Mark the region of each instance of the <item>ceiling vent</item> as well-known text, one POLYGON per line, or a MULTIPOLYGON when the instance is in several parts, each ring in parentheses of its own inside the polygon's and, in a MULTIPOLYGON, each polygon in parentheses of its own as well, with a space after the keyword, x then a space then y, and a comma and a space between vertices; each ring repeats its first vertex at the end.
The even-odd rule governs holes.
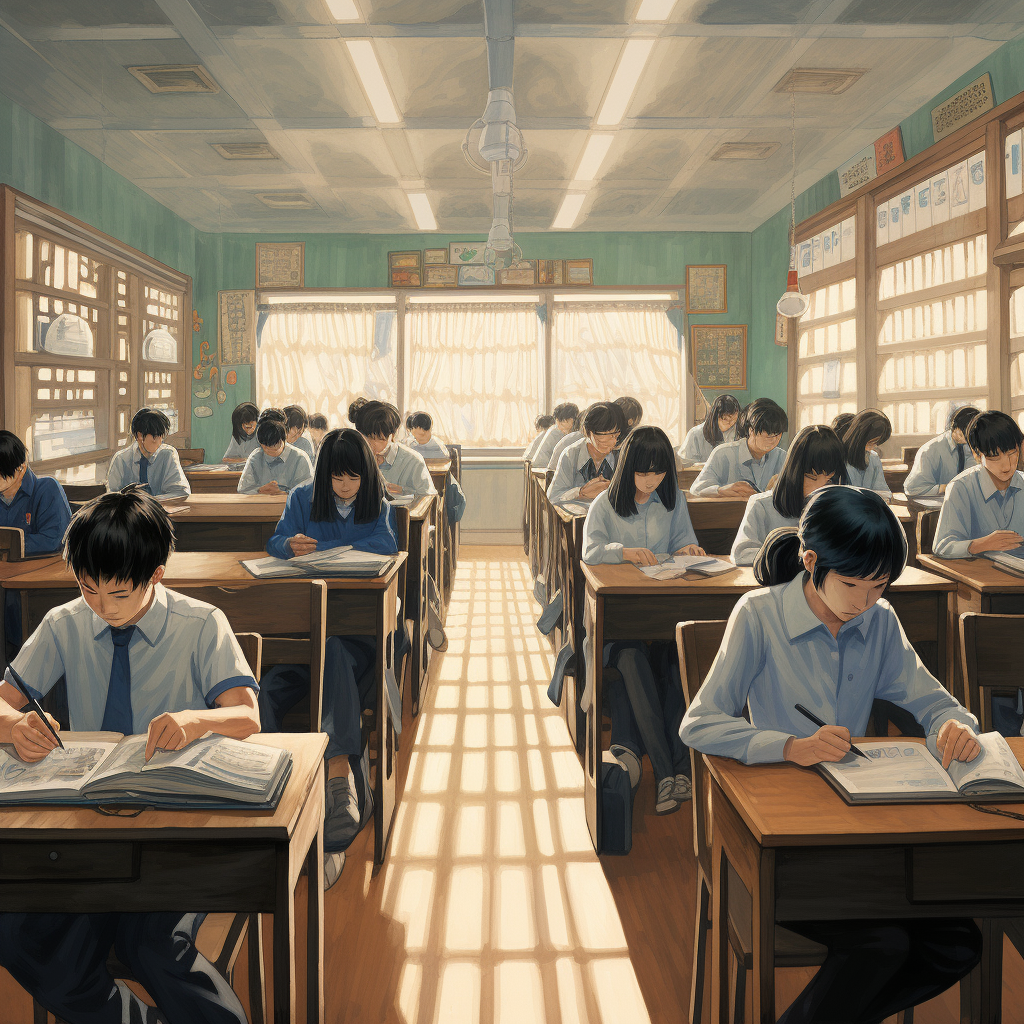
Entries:
POLYGON ((223 143, 211 143, 212 148, 223 158, 229 160, 275 160, 279 158, 275 151, 266 142, 225 142, 223 143))
POLYGON ((285 192, 261 192, 255 193, 256 198, 265 205, 273 209, 316 209, 317 205, 309 195, 303 192, 285 192))
POLYGON ((774 92, 788 92, 811 93, 837 95, 846 91, 866 73, 866 69, 794 68, 774 87, 774 92))
POLYGON ((779 143, 773 142, 737 142, 723 144, 711 156, 711 160, 765 160, 779 149, 779 143))
POLYGON ((128 66, 126 69, 153 93, 218 93, 221 89, 207 70, 202 65, 152 65, 148 66, 128 66))

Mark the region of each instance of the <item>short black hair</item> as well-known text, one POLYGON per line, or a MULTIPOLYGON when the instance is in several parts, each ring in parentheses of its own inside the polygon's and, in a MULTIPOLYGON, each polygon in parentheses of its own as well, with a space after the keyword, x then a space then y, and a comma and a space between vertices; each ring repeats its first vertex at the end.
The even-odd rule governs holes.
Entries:
POLYGON ((968 428, 967 440, 972 450, 988 457, 993 457, 1019 447, 1024 439, 1024 434, 1014 419, 1002 411, 982 412, 972 420, 968 428))
POLYGON ((804 477, 808 472, 831 474, 833 484, 849 484, 844 446, 831 428, 823 425, 806 426, 801 429, 787 451, 784 463, 773 489, 772 503, 779 514, 788 518, 796 518, 801 515, 805 501, 803 491, 804 477))
POLYGON ((286 429, 283 423, 275 419, 264 419, 259 423, 256 433, 258 443, 262 446, 273 447, 286 440, 286 429))
POLYGON ((258 424, 267 421, 276 421, 286 425, 287 417, 283 410, 275 407, 269 407, 261 411, 258 418, 258 424))
POLYGON ((432 419, 428 413, 424 411, 417 411, 409 414, 406 420, 406 427, 410 430, 415 429, 432 430, 432 419))
POLYGON ((166 564, 174 546, 173 526, 164 508, 139 485, 132 485, 121 491, 108 492, 90 501, 73 515, 64 538, 63 552, 65 560, 78 579, 87 576, 98 582, 126 581, 137 587, 149 581, 159 567, 166 564))
POLYGON ((793 580, 803 569, 800 551, 812 550, 818 555, 811 581, 816 590, 821 588, 829 572, 860 579, 879 579, 887 575, 889 587, 899 578, 906 564, 907 552, 906 534, 895 514, 878 493, 865 488, 840 485, 822 488, 811 495, 797 527, 780 527, 770 532, 754 563, 755 579, 764 586, 773 586, 793 580))
POLYGON ((891 422, 885 414, 875 409, 867 409, 857 413, 845 430, 842 439, 846 454, 846 463, 863 472, 867 467, 868 458, 866 447, 869 442, 876 440, 881 443, 888 441, 892 432, 891 422))
POLYGON ((839 439, 843 440, 846 431, 856 414, 849 412, 844 412, 836 415, 832 422, 831 427, 839 439))
POLYGON ((309 418, 309 428, 326 431, 328 427, 328 421, 325 415, 317 413, 311 415, 309 418))
POLYGON ((296 428, 303 430, 308 426, 308 417, 304 409, 298 405, 289 405, 284 407, 283 411, 286 417, 286 427, 291 429, 296 428))
POLYGON ((627 420, 627 427, 631 421, 632 427, 636 427, 642 419, 643 413, 643 408, 640 402, 636 398, 629 396, 623 396, 614 400, 614 404, 621 408, 627 420))
POLYGON ((579 408, 575 403, 569 402, 563 402, 556 406, 553 411, 554 417, 556 421, 563 421, 572 419, 575 423, 580 414, 579 408))
POLYGON ((259 412, 255 404, 247 401, 236 406, 232 413, 232 435, 234 440, 239 443, 247 439, 242 427, 243 423, 259 421, 259 412))
POLYGON ((538 431, 545 431, 555 424, 555 419, 553 415, 547 414, 541 414, 536 417, 535 422, 535 429, 538 431))
POLYGON ((385 484, 374 456, 364 436, 353 428, 331 430, 324 438, 318 454, 314 475, 310 519, 317 522, 331 521, 340 517, 335 504, 332 477, 344 475, 359 476, 361 481, 353 506, 354 522, 365 523, 375 521, 380 514, 385 495, 385 484))
POLYGON ((675 455, 671 442, 663 430, 653 426, 639 426, 630 432, 620 452, 608 490, 609 500, 615 512, 623 518, 637 514, 634 474, 651 472, 667 474, 657 489, 657 493, 663 505, 670 510, 674 510, 677 500, 683 500, 679 493, 675 462, 675 455))
MULTIPOLYGON (((739 401, 731 394, 726 393, 718 396, 708 411, 704 421, 702 433, 706 441, 713 446, 717 446, 723 443, 724 437, 718 423, 721 416, 736 414, 738 418, 741 410, 739 401)), ((740 437, 738 421, 736 433, 740 437)))
POLYGON ((0 477, 11 478, 26 461, 27 457, 27 450, 24 444, 17 435, 7 430, 0 430, 0 477))
POLYGON ((959 430, 965 434, 971 422, 976 416, 980 414, 980 410, 972 406, 963 406, 954 410, 949 417, 949 424, 948 429, 953 430, 959 430))
POLYGON ((737 425, 737 437, 748 437, 752 434, 760 433, 773 434, 783 434, 788 428, 788 417, 785 411, 773 400, 768 398, 757 398, 747 406, 742 415, 742 434, 739 419, 737 425))
POLYGON ((583 417, 582 429, 585 434, 602 433, 615 431, 620 439, 628 430, 628 423, 623 409, 615 403, 609 402, 598 402, 589 407, 583 417))
POLYGON ((356 411, 355 428, 366 437, 373 437, 386 438, 394 435, 402 424, 401 416, 397 408, 393 404, 376 401, 367 401, 356 411))
POLYGON ((134 414, 131 424, 131 430, 133 437, 139 434, 160 437, 166 436, 170 430, 170 420, 163 411, 143 407, 134 414))
POLYGON ((357 413, 369 401, 364 397, 360 396, 357 397, 349 404, 347 413, 349 421, 354 424, 355 424, 357 413))

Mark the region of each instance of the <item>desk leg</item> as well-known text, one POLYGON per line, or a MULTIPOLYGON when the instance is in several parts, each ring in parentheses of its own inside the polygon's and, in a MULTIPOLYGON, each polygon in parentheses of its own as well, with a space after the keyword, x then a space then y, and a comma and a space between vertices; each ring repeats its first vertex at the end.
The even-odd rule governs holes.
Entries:
POLYGON ((387 697, 385 674, 388 667, 394 668, 395 634, 396 580, 386 593, 379 595, 377 617, 377 646, 374 670, 377 683, 378 731, 378 758, 374 783, 374 861, 382 865, 393 821, 396 799, 397 766, 396 761, 396 734, 387 697))
MULTIPOLYGON (((273 919, 273 1019, 276 1024, 292 1024, 296 1019, 295 925, 294 893, 290 885, 290 847, 283 843, 277 855, 277 896, 273 919)), ((322 889, 322 865, 320 876, 308 880, 311 887, 319 882, 322 889)))
POLYGON ((585 790, 584 795, 587 824, 595 850, 599 850, 601 841, 601 771, 603 675, 603 600, 588 591, 586 598, 587 634, 586 648, 587 678, 592 684, 592 697, 586 719, 585 790))
POLYGON ((1001 1017, 1003 930, 1001 920, 983 919, 980 923, 983 939, 982 959, 978 966, 960 982, 960 1024, 999 1024, 1001 1017))
POLYGON ((308 1024, 322 1024, 325 1010, 323 978, 324 943, 324 898, 322 881, 323 877, 323 825, 322 816, 315 838, 309 849, 306 859, 307 891, 307 930, 306 943, 307 975, 306 991, 308 1024))
POLYGON ((428 544, 428 525, 425 519, 420 523, 414 523, 410 533, 409 565, 415 564, 418 568, 415 588, 408 588, 407 597, 412 593, 412 599, 407 601, 408 606, 403 612, 403 617, 411 617, 414 623, 413 634, 410 638, 411 648, 411 707, 413 716, 418 715, 427 668, 426 639, 427 579, 429 573, 428 544))
POLYGON ((775 855, 773 850, 765 849, 761 851, 758 875, 755 888, 751 895, 753 916, 752 921, 753 959, 752 980, 752 1020, 766 1024, 772 1024, 775 1020, 775 991, 774 986, 775 964, 775 892, 774 887, 775 855))
POLYGON ((728 861, 720 839, 715 833, 712 845, 712 960, 710 1021, 714 1024, 730 1024, 730 984, 728 928, 722 924, 728 920, 728 861))

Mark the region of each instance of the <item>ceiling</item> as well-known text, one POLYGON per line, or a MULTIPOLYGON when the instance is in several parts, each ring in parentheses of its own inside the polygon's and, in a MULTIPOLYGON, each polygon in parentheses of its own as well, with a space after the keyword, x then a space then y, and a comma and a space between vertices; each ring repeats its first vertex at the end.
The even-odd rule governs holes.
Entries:
MULTIPOLYGON (((208 231, 403 232, 418 230, 407 193, 425 191, 441 232, 482 232, 491 223, 490 179, 468 167, 460 148, 468 126, 483 112, 487 94, 487 69, 481 0, 354 0, 358 19, 336 23, 325 0, 0 0, 0 90, 199 229, 208 231), (126 66, 201 63, 221 88, 216 94, 150 94, 126 66), (371 39, 402 123, 378 125, 346 46, 350 39, 371 39), (268 142, 279 159, 224 160, 212 143, 268 142), (269 209, 256 194, 299 191, 308 195, 312 209, 269 209)), ((566 192, 586 192, 576 231, 751 230, 788 203, 790 190, 790 95, 772 91, 791 68, 857 68, 866 73, 841 95, 797 95, 798 190, 809 186, 858 152, 1024 28, 1024 2, 1008 0, 677 0, 664 21, 636 22, 641 0, 516 0, 515 97, 530 158, 515 180, 515 223, 518 230, 549 230, 566 192), (655 39, 649 58, 618 126, 596 181, 576 183, 573 178, 627 39, 635 37, 655 39), (713 160, 710 155, 724 143, 777 143, 766 160, 713 160)))

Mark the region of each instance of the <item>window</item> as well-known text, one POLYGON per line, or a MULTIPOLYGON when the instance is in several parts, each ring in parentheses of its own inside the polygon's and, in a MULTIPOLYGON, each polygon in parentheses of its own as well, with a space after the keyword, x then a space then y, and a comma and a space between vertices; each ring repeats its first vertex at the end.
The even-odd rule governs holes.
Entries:
POLYGON ((1010 355, 1009 377, 1010 413, 1024 429, 1024 273, 1017 271, 1011 278, 1011 289, 1009 303, 1009 321, 1010 355))

